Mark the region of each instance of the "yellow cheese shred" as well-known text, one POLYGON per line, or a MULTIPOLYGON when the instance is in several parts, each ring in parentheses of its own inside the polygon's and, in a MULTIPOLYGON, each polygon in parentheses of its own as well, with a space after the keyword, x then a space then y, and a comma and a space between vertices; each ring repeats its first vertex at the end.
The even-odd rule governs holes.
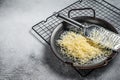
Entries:
POLYGON ((101 55, 103 53, 101 49, 99 47, 97 43, 95 43, 92 41, 81 35, 81 34, 70 31, 66 32, 63 36, 62 34, 61 37, 58 41, 57 39, 57 42, 61 48, 61 51, 64 51, 66 55, 68 55, 69 57, 69 55, 74 57, 75 58, 81 59, 79 60, 83 63, 85 63, 91 59, 96 57, 97 56, 101 55))

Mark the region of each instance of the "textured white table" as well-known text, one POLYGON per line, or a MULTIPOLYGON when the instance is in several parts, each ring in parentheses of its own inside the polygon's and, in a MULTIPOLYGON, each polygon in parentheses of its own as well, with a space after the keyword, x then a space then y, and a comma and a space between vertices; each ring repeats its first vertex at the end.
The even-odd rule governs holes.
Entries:
MULTIPOLYGON (((93 72, 87 77, 82 77, 72 68, 66 65, 65 65, 61 62, 53 55, 51 50, 48 47, 41 44, 39 40, 38 40, 32 35, 29 32, 32 26, 38 22, 45 19, 50 16, 53 12, 58 11, 63 8, 76 1, 77 0, 0 0, 0 80, 120 80, 120 55, 117 56, 107 67, 100 69, 96 70, 93 72)), ((120 8, 120 1, 118 0, 106 0, 109 1, 115 5, 120 8)))

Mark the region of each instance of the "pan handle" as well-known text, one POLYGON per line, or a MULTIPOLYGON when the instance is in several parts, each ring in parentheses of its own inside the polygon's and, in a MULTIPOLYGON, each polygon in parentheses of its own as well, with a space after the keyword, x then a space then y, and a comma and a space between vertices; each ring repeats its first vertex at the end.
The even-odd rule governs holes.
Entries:
POLYGON ((92 10, 93 12, 93 16, 95 19, 96 14, 95 10, 92 8, 80 8, 78 9, 72 9, 68 11, 68 16, 70 19, 70 15, 72 11, 83 10, 92 10))

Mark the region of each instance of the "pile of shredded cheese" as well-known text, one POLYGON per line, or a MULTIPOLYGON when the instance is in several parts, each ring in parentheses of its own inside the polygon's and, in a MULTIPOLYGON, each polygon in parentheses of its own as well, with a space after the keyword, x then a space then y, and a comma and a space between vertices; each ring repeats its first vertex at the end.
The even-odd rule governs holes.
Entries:
POLYGON ((104 53, 102 51, 99 47, 98 44, 93 42, 94 41, 91 41, 85 37, 78 33, 72 32, 73 31, 69 31, 64 34, 62 35, 61 36, 59 40, 57 40, 57 42, 61 48, 61 52, 62 50, 63 52, 64 53, 69 56, 69 55, 75 57, 73 58, 81 59, 79 60, 83 63, 86 63, 87 62, 93 58, 97 57, 95 56, 99 56, 104 53))

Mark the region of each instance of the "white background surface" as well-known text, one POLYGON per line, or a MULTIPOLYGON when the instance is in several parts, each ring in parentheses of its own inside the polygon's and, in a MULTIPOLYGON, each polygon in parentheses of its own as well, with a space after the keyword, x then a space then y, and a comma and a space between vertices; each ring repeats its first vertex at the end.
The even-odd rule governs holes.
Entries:
MULTIPOLYGON (((0 0, 0 80, 120 80, 120 65, 119 58, 117 58, 115 62, 110 64, 110 67, 105 68, 97 70, 96 70, 87 77, 83 78, 73 69, 72 68, 65 65, 61 62, 54 56, 49 48, 40 43, 40 41, 38 40, 29 33, 30 30, 33 25, 45 19, 55 12, 58 11, 72 3, 76 1, 77 0, 0 0)), ((108 0, 113 3, 118 7, 120 7, 120 1, 118 0, 108 0)))

